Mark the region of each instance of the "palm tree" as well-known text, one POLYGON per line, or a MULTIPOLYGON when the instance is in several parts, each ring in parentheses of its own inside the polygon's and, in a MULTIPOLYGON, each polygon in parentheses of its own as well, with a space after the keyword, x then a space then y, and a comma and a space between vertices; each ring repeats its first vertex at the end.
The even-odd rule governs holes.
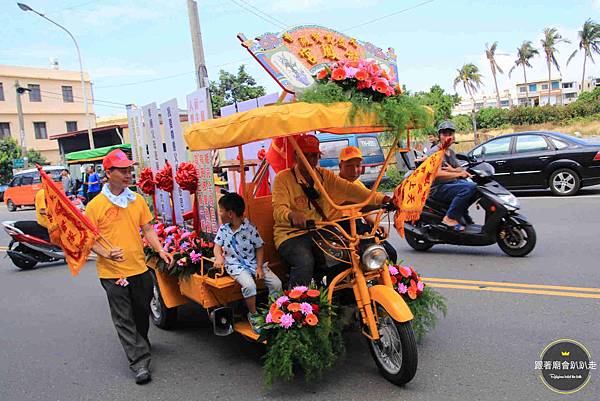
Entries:
POLYGON ((576 49, 571 55, 567 61, 567 66, 573 58, 574 58, 578 51, 584 51, 584 58, 581 88, 583 91, 584 85, 586 62, 588 58, 593 62, 593 53, 600 54, 600 24, 596 23, 589 18, 584 24, 582 30, 578 31, 579 40, 579 49, 576 49))
POLYGON ((479 144, 475 116, 475 102, 474 95, 482 84, 482 77, 477 66, 471 63, 463 65, 461 69, 457 69, 458 75, 454 80, 454 90, 460 84, 462 84, 464 91, 470 96, 473 105, 472 114, 472 118, 475 144, 479 144))
POLYGON ((498 43, 496 40, 489 48, 486 42, 486 56, 489 61, 494 81, 496 92, 497 104, 497 108, 501 107, 499 92, 497 83, 496 72, 503 74, 502 70, 495 60, 495 55, 498 43))
POLYGON ((556 59, 555 54, 559 52, 555 47, 560 43, 570 43, 570 41, 564 38, 558 32, 556 28, 544 28, 544 38, 541 39, 541 43, 545 53, 547 66, 548 70, 548 104, 550 104, 551 78, 551 68, 553 64, 560 73, 560 68, 556 59))
POLYGON ((526 89, 527 105, 529 105, 529 93, 526 74, 526 67, 531 68, 530 60, 535 56, 539 54, 538 50, 534 48, 531 41, 524 41, 521 46, 517 50, 517 58, 515 61, 515 65, 510 69, 509 74, 509 79, 515 67, 522 66, 523 70, 525 87, 526 89))

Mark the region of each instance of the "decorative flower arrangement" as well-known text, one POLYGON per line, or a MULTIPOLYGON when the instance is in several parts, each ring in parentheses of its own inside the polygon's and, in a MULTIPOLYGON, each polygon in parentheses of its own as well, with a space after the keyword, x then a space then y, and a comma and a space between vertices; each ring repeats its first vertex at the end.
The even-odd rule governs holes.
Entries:
POLYGON ((170 164, 166 162, 164 167, 156 173, 155 179, 156 185, 159 189, 163 190, 169 193, 173 193, 173 170, 170 164))
POLYGON ((193 163, 183 162, 178 165, 176 176, 175 175, 175 180, 182 189, 191 193, 195 193, 197 189, 199 178, 198 170, 193 163))
MULTIPOLYGON (((199 235, 195 232, 191 232, 183 228, 176 226, 170 226, 166 227, 161 223, 154 226, 164 250, 173 255, 173 262, 172 266, 168 266, 158 257, 157 267, 162 273, 183 278, 187 278, 192 274, 201 272, 202 257, 210 259, 214 257, 214 243, 202 233, 199 235)), ((157 254, 146 244, 145 250, 148 258, 157 254)))
POLYGON ((411 267, 399 265, 389 265, 388 267, 393 285, 396 291, 403 296, 414 316, 412 325, 417 341, 421 341, 427 331, 435 327, 437 320, 437 313, 441 312, 445 317, 447 312, 447 307, 445 303, 445 298, 434 290, 426 286, 417 272, 411 267))
POLYGON ((356 61, 341 61, 319 71, 315 78, 315 83, 296 96, 299 101, 310 103, 324 103, 351 102, 353 106, 352 111, 349 117, 353 119, 357 111, 376 114, 377 124, 383 127, 394 136, 398 136, 409 127, 429 127, 433 125, 432 113, 415 98, 404 94, 400 87, 392 84, 389 75, 374 61, 360 60, 356 61))
POLYGON ((337 81, 339 85, 350 88, 354 87, 358 90, 366 94, 379 99, 383 96, 389 97, 398 94, 403 94, 399 85, 392 85, 390 78, 386 71, 379 66, 375 61, 370 61, 360 60, 358 61, 340 61, 334 64, 330 67, 326 67, 318 72, 316 78, 319 82, 324 83, 333 81, 337 81))
POLYGON ((335 314, 332 305, 327 302, 327 292, 312 286, 298 286, 271 297, 269 307, 263 310, 259 310, 256 322, 262 341, 266 340, 267 348, 264 364, 264 376, 266 384, 270 386, 278 378, 289 380, 294 376, 294 366, 300 367, 304 372, 307 380, 319 375, 332 366, 336 359, 345 350, 340 330, 334 323, 335 314))
POLYGON ((140 189, 147 195, 154 195, 156 188, 156 184, 154 180, 154 176, 151 168, 148 167, 143 169, 140 173, 140 177, 137 184, 140 189))

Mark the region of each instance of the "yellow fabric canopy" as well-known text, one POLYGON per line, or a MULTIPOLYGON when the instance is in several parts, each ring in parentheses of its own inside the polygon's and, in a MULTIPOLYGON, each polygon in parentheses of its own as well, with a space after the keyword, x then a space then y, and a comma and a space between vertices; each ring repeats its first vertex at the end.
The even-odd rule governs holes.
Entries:
POLYGON ((194 124, 185 130, 184 137, 189 149, 193 151, 226 148, 266 139, 291 135, 313 131, 317 131, 338 134, 368 133, 385 131, 384 127, 377 125, 375 114, 356 113, 351 123, 349 115, 353 105, 349 102, 326 104, 296 102, 285 104, 261 107, 222 118, 213 119, 194 124))

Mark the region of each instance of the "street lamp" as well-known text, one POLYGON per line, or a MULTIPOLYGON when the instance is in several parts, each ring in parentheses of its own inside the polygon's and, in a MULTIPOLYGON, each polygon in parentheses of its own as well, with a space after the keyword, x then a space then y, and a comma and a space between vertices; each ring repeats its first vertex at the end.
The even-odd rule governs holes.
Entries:
POLYGON ((78 58, 80 69, 80 76, 83 94, 84 102, 85 114, 87 123, 88 135, 90 146, 90 150, 95 148, 94 144, 92 131, 91 124, 89 117, 88 101, 87 96, 86 88, 83 75, 83 70, 81 56, 79 47, 77 42, 74 36, 66 28, 42 14, 33 9, 27 5, 23 3, 17 3, 18 7, 25 12, 30 11, 36 14, 57 26, 66 32, 70 36, 74 43, 77 51, 78 58))

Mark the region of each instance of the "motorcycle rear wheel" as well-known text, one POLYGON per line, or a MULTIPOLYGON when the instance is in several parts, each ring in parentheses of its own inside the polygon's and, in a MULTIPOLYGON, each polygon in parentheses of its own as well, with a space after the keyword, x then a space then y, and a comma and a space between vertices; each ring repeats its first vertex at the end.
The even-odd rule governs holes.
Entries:
POLYGON ((376 341, 371 340, 367 338, 371 354, 381 374, 389 381, 397 385, 402 386, 411 381, 416 373, 418 361, 418 355, 415 337, 410 321, 406 322, 396 322, 381 306, 377 306, 378 324, 380 339, 376 341))
POLYGON ((530 253, 534 248, 536 244, 536 233, 533 226, 527 225, 519 226, 509 223, 500 228, 497 234, 497 242, 502 251, 508 255, 514 257, 523 257, 530 253))

